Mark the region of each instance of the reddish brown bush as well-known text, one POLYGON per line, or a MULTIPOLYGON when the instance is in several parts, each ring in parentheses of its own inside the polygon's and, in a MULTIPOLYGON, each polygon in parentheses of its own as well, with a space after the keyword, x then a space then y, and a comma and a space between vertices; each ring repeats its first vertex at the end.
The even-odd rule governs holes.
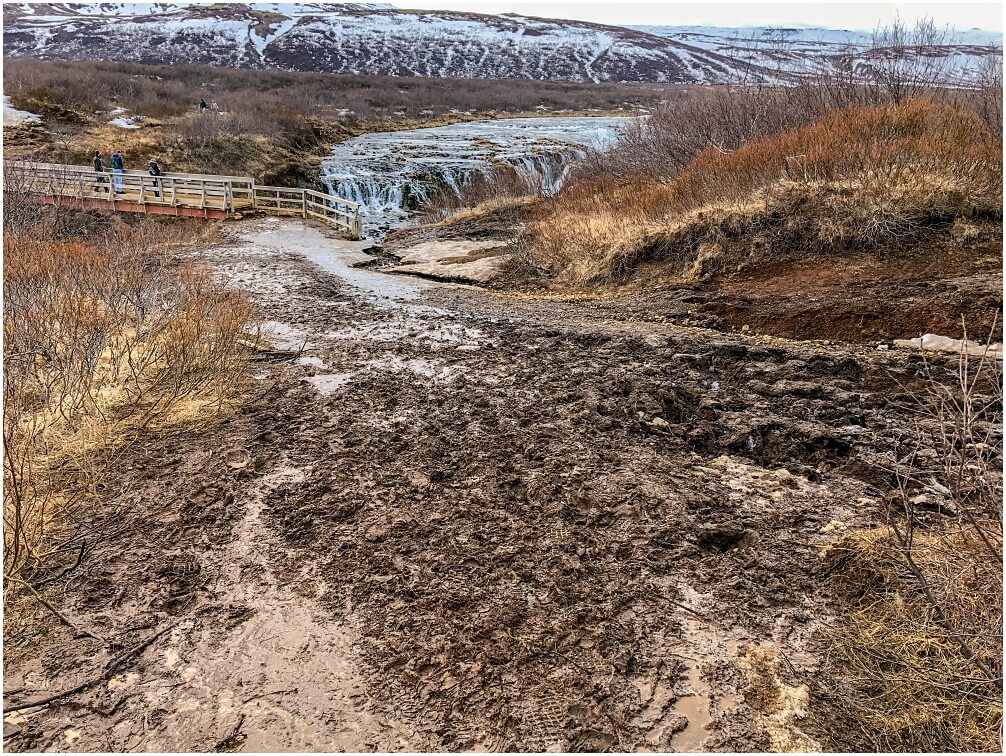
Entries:
POLYGON ((948 222, 957 216, 1001 216, 1002 162, 1000 140, 989 132, 975 113, 925 99, 876 107, 853 106, 828 113, 814 123, 743 144, 733 152, 708 147, 668 185, 644 176, 578 182, 541 206, 528 226, 527 243, 538 265, 573 282, 597 281, 626 273, 641 260, 655 255, 687 265, 716 253, 715 239, 724 229, 713 230, 723 219, 742 236, 752 223, 782 223, 808 243, 826 247, 842 244, 883 245, 911 234, 933 221, 948 222))
POLYGON ((135 226, 112 225, 89 240, 56 238, 61 225, 50 216, 67 212, 58 208, 44 217, 23 211, 4 218, 4 553, 5 597, 23 587, 33 596, 32 584, 59 554, 80 549, 79 507, 93 505, 93 488, 114 470, 108 463, 110 453, 127 445, 145 431, 214 417, 234 398, 243 378, 247 350, 243 342, 251 311, 246 299, 216 283, 208 271, 169 264, 162 254, 167 244, 197 239, 195 226, 144 221, 135 226))
POLYGON ((991 140, 982 139, 983 125, 975 114, 922 98, 893 106, 868 107, 854 106, 827 114, 813 124, 743 145, 729 154, 711 147, 703 152, 678 177, 671 187, 674 206, 682 213, 707 205, 750 200, 754 192, 780 180, 802 183, 845 183, 870 196, 861 200, 878 202, 907 193, 926 206, 945 205, 952 211, 967 206, 986 211, 1001 207, 1002 164, 1000 151, 991 140))

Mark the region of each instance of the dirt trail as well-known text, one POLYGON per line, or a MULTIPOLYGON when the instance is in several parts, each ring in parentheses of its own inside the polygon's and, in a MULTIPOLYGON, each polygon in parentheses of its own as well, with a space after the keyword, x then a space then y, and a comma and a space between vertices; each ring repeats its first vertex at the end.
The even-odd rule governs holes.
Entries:
POLYGON ((275 353, 264 353, 252 368, 264 396, 210 432, 150 440, 123 465, 121 488, 103 493, 116 523, 76 580, 54 594, 70 617, 119 643, 114 650, 55 626, 17 643, 39 642, 39 652, 8 653, 4 674, 8 705, 42 697, 93 677, 111 657, 165 627, 172 627, 116 675, 51 705, 5 716, 5 745, 12 750, 545 750, 658 750, 807 748, 821 745, 800 729, 807 689, 817 664, 813 633, 829 621, 834 607, 817 567, 820 552, 850 527, 866 522, 886 483, 880 464, 908 422, 903 392, 926 375, 915 355, 742 337, 636 321, 630 303, 596 308, 521 300, 350 267, 365 258, 359 247, 301 222, 272 219, 229 225, 230 243, 192 253, 255 298, 275 353), (783 661, 778 670, 753 670, 754 648, 783 661), (768 679, 780 695, 762 695, 768 679))

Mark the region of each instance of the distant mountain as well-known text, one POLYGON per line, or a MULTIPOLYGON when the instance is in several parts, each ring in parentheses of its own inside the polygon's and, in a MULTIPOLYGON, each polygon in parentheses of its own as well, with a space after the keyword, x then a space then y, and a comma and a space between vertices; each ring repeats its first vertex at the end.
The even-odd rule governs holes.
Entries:
MULTIPOLYGON (((875 49, 872 32, 844 30, 807 26, 782 26, 723 27, 709 26, 630 26, 636 30, 689 44, 705 50, 736 59, 756 61, 764 67, 777 68, 798 75, 822 67, 851 65, 867 76, 871 61, 885 54, 883 48, 875 49)), ((988 55, 1002 55, 1003 34, 978 29, 947 32, 945 44, 916 51, 920 55, 947 59, 948 74, 958 80, 965 80, 980 67, 988 55)))
MULTIPOLYGON (((183 3, 21 4, 4 4, 4 56, 169 64, 187 62, 235 67, 453 78, 502 78, 581 81, 634 81, 703 84, 775 79, 798 74, 811 56, 818 60, 841 55, 844 42, 833 37, 851 33, 828 30, 800 30, 785 44, 757 42, 765 30, 692 27, 615 27, 576 21, 549 20, 513 15, 488 15, 443 11, 400 10, 386 3, 270 3, 195 5, 183 3), (819 32, 828 37, 825 41, 802 37, 819 32)), ((992 52, 991 46, 974 44, 966 54, 977 59, 992 52)), ((955 51, 937 50, 932 54, 960 54, 955 51)))

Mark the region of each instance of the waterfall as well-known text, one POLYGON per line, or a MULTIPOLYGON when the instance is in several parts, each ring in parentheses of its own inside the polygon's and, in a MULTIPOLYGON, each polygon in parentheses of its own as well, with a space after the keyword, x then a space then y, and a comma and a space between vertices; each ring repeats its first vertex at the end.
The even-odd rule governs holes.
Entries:
POLYGON ((464 186, 476 176, 488 176, 501 164, 509 165, 528 186, 535 187, 546 196, 554 194, 562 187, 574 158, 581 157, 586 153, 581 149, 568 148, 548 154, 517 156, 491 164, 469 166, 462 168, 447 166, 431 166, 422 171, 413 171, 406 174, 375 175, 369 172, 355 172, 330 168, 323 177, 329 193, 360 204, 366 213, 408 212, 415 210, 437 189, 447 189, 460 199, 464 186))
POLYGON ((614 140, 627 118, 572 117, 564 118, 504 119, 398 132, 382 132, 354 138, 335 147, 331 156, 323 161, 321 176, 331 194, 359 203, 366 227, 399 225, 429 197, 436 192, 449 191, 460 197, 466 185, 479 176, 489 178, 499 166, 509 166, 523 182, 548 196, 557 192, 567 178, 572 162, 586 153, 588 147, 602 147, 614 140))

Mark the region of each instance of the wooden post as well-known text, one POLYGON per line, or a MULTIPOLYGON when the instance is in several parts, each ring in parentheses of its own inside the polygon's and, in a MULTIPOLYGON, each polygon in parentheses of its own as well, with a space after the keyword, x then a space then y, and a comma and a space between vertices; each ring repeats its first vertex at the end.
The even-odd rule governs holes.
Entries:
POLYGON ((362 239, 362 225, 358 207, 353 222, 351 232, 352 230, 352 236, 354 240, 358 240, 362 239))

